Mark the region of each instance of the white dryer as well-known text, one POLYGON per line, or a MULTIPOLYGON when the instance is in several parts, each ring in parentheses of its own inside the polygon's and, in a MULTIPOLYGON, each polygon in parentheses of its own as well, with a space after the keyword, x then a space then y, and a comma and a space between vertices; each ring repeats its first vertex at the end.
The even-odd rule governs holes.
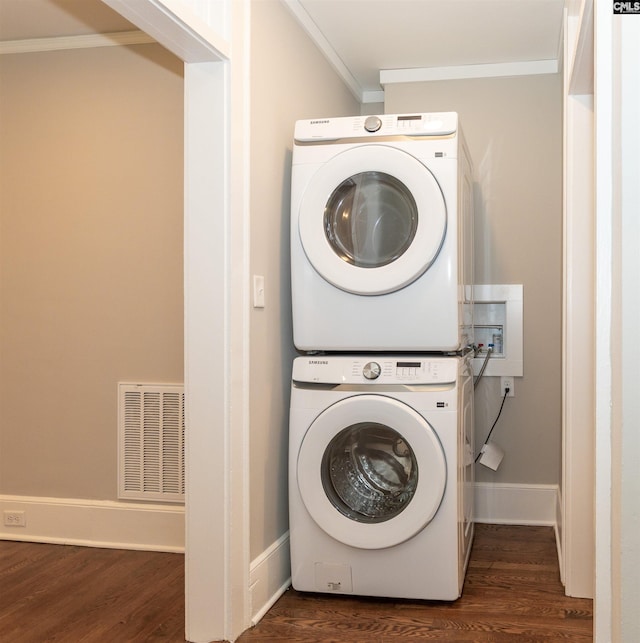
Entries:
POLYGON ((299 357, 294 361, 290 419, 289 491, 290 512, 290 538, 293 588, 304 591, 421 599, 454 600, 460 596, 473 535, 473 388, 469 359, 453 357, 332 355, 299 357))
POLYGON ((294 343, 301 351, 392 351, 453 352, 472 344, 473 274, 472 168, 456 112, 423 114, 349 117, 300 121, 296 122, 292 166, 291 255, 294 343))

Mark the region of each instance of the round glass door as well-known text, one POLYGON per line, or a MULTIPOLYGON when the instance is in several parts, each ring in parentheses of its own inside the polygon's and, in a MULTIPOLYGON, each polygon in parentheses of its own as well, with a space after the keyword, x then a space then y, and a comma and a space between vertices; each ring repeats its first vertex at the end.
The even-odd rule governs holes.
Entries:
POLYGON ((377 523, 396 518, 408 505, 416 492, 418 481, 418 469, 416 457, 407 441, 395 430, 377 423, 364 422, 346 428, 336 435, 328 446, 323 457, 321 474, 324 490, 333 506, 346 517, 359 522, 377 523))
POLYGON ((317 272, 329 283, 348 292, 365 295, 385 294, 403 288, 424 273, 436 259, 444 242, 447 226, 447 212, 443 194, 435 178, 428 168, 414 157, 401 150, 383 144, 370 144, 349 149, 337 155, 320 167, 311 179, 302 198, 298 215, 298 231, 305 254, 317 272))
POLYGON ((307 430, 298 452, 296 471, 298 487, 305 507, 320 528, 337 540, 353 547, 375 549, 396 545, 412 537, 428 524, 436 514, 445 493, 447 470, 445 456, 437 434, 425 419, 408 405, 384 395, 362 394, 347 398, 328 407, 318 416, 307 430))
POLYGON ((418 223, 418 210, 414 199, 407 187, 396 178, 383 172, 368 171, 349 177, 334 190, 327 203, 324 215, 324 225, 326 237, 334 252, 350 265, 365 268, 379 268, 395 261, 406 252, 414 240, 418 223))

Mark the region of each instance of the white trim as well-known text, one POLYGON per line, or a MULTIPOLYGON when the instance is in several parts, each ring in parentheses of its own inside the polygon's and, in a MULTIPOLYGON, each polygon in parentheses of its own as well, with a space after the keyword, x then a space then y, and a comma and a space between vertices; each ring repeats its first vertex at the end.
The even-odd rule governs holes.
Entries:
POLYGON ((230 61, 185 64, 185 384, 187 413, 186 458, 187 493, 186 546, 186 630, 189 641, 234 640, 250 625, 249 571, 248 432, 248 315, 246 301, 248 290, 248 168, 247 145, 248 120, 247 69, 250 6, 248 0, 233 1, 233 74, 230 61))
POLYGON ((251 562, 250 570, 251 614, 251 625, 255 626, 291 584, 289 531, 288 531, 251 562))
POLYGON ((640 59, 640 25, 637 20, 626 20, 624 15, 621 20, 616 20, 616 37, 619 41, 619 63, 613 67, 619 69, 615 101, 619 106, 614 113, 618 114, 619 130, 614 139, 619 137, 615 155, 616 191, 620 200, 614 199, 614 220, 616 224, 616 255, 620 258, 615 261, 614 298, 619 320, 615 326, 619 331, 620 340, 612 342, 615 362, 616 384, 613 442, 615 470, 612 495, 614 506, 612 561, 613 565, 614 618, 618 623, 620 641, 640 641, 640 617, 636 608, 640 602, 640 513, 638 509, 638 497, 640 493, 640 472, 638 468, 640 453, 640 435, 637 430, 640 423, 640 399, 638 395, 638 364, 640 360, 640 347, 637 341, 637 330, 640 317, 640 256, 637 250, 637 241, 640 236, 640 185, 637 180, 640 167, 640 125, 637 120, 640 107, 640 80, 638 76, 637 64, 640 59))
POLYGON ((560 576, 561 581, 563 585, 566 585, 565 578, 565 554, 563 546, 564 533, 563 498, 560 489, 558 489, 555 511, 555 523, 554 527, 558 557, 560 576))
POLYGON ((380 103, 384 103, 385 95, 383 90, 376 91, 372 90, 363 90, 362 95, 361 101, 363 104, 380 103))
POLYGON ((210 62, 230 59, 230 43, 211 27, 202 20, 187 6, 179 0, 145 0, 134 2, 127 0, 101 0, 107 5, 151 36, 166 48, 187 63, 210 62))
POLYGON ((614 184, 613 150, 614 146, 613 91, 614 71, 619 74, 619 60, 614 70, 613 18, 610 4, 603 2, 594 4, 595 14, 595 83, 594 102, 595 124, 595 154, 596 262, 595 286, 596 290, 595 399, 596 430, 595 435, 595 570, 595 589, 594 642, 607 643, 613 640, 614 628, 612 585, 612 486, 613 474, 612 451, 612 404, 613 400, 612 323, 613 238, 612 240, 614 184))
POLYGON ((233 44, 229 84, 227 164, 229 187, 229 211, 226 223, 226 273, 225 292, 227 312, 226 351, 226 381, 229 421, 227 436, 227 469, 226 520, 227 555, 225 560, 227 577, 227 621, 225 627, 225 639, 233 641, 251 625, 250 598, 250 493, 249 480, 250 472, 249 363, 250 308, 245 303, 249 301, 250 285, 249 267, 250 253, 250 189, 251 185, 250 126, 250 56, 251 0, 232 0, 231 5, 233 30, 231 39, 233 44))
POLYGON ((227 127, 228 106, 223 97, 228 94, 228 63, 210 63, 185 64, 185 304, 186 518, 186 600, 185 613, 187 638, 191 641, 203 641, 227 638, 224 630, 228 617, 229 544, 228 517, 230 489, 228 478, 229 465, 228 438, 230 433, 228 372, 227 249, 228 184, 227 127))
MULTIPOLYGON (((363 98, 363 90, 359 83, 351 73, 335 50, 298 0, 282 0, 289 9, 300 25, 315 44, 349 89, 359 102, 365 102, 363 98)), ((369 100, 368 102, 383 102, 379 100, 369 100)))
POLYGON ((479 523, 523 525, 541 525, 556 526, 556 508, 558 501, 558 485, 535 485, 496 483, 475 483, 475 510, 474 521, 479 523))
POLYGON ((569 3, 567 19, 574 23, 577 31, 575 40, 571 41, 573 47, 564 55, 571 58, 564 63, 569 65, 569 93, 574 95, 579 94, 594 94, 594 35, 593 0, 582 0, 579 4, 579 11, 576 17, 574 8, 569 3))
POLYGON ((8 527, 0 524, 0 539, 122 549, 174 552, 184 552, 184 507, 179 505, 149 504, 77 499, 2 495, 0 499, 0 513, 7 511, 25 511, 26 527, 8 527))
POLYGON ((380 83, 383 87, 388 84, 432 81, 482 78, 509 77, 527 75, 554 74, 558 72, 559 67, 557 59, 530 61, 507 63, 484 64, 423 68, 389 69, 380 71, 380 83))
POLYGON ((575 59, 574 52, 577 42, 589 28, 565 9, 565 29, 563 137, 564 181, 563 238, 562 413, 562 485, 561 576, 568 596, 594 598, 594 464, 595 408, 594 404, 595 370, 594 350, 584 350, 595 345, 595 278, 594 231, 595 227, 593 170, 595 162, 593 129, 594 125, 593 95, 572 93, 573 79, 584 72, 570 66, 571 62, 592 68, 586 58, 575 59))
POLYGON ((150 35, 138 30, 133 31, 61 37, 57 37, 17 40, 0 42, 0 55, 79 49, 147 44, 156 42, 150 35))

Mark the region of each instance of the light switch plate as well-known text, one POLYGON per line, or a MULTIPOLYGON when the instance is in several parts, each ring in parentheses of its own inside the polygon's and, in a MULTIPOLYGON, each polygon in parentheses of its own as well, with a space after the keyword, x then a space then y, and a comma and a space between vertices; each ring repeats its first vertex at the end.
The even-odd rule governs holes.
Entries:
POLYGON ((264 281, 264 277, 261 275, 253 275, 253 308, 264 308, 265 306, 264 281))

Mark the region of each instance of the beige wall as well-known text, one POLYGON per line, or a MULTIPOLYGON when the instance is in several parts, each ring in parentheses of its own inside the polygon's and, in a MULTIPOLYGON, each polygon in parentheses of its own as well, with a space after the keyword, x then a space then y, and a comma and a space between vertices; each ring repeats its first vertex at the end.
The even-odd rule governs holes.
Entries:
POLYGON ((115 500, 117 489, 117 381, 183 382, 182 220, 183 96, 182 63, 157 45, 5 55, 0 59, 0 307, 0 494, 115 500))
POLYGON ((251 310, 251 436, 251 558, 261 553, 288 529, 287 500, 288 407, 292 359, 295 355, 292 343, 289 245, 290 174, 293 130, 296 119, 358 114, 360 106, 279 0, 261 0, 252 2, 251 70, 251 273, 265 276, 265 308, 251 310))
MULTIPOLYGON (((562 78, 558 75, 448 81, 386 86, 385 111, 389 113, 443 111, 458 111, 474 162, 480 198, 476 211, 476 284, 524 284, 524 377, 515 380, 515 398, 509 398, 492 437, 507 453, 497 473, 478 465, 477 477, 481 481, 541 484, 560 483, 561 437, 561 309, 562 173, 562 78)), ((479 449, 500 407, 499 378, 485 378, 476 392, 476 435, 479 449)))

